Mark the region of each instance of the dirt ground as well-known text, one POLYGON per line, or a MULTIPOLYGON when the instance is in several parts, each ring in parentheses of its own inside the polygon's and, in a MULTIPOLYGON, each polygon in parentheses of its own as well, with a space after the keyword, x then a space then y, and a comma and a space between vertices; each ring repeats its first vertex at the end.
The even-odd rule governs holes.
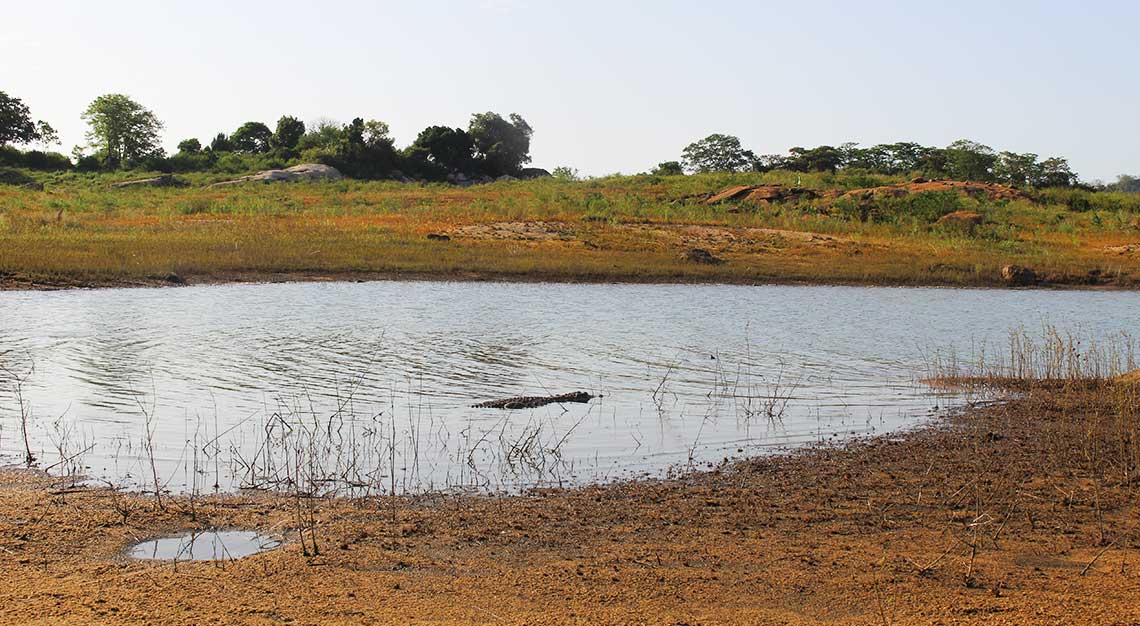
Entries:
POLYGON ((46 477, 15 471, 0 472, 0 623, 301 624, 975 624, 1140 624, 1140 537, 1136 513, 1140 385, 1120 383, 1101 387, 1035 389, 1009 404, 981 407, 914 432, 778 457, 741 461, 679 478, 505 497, 439 496, 417 498, 321 501, 316 512, 318 556, 305 556, 294 529, 299 521, 293 500, 264 493, 203 500, 167 499, 160 509, 151 499, 99 489, 72 489, 46 477), (226 563, 137 562, 123 557, 124 549, 138 539, 209 527, 249 527, 286 538, 283 548, 226 563))

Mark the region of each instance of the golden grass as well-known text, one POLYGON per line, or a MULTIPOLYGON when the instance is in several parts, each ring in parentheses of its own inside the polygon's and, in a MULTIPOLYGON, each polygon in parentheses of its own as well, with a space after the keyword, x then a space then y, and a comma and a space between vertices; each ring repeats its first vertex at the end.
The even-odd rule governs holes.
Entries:
MULTIPOLYGON (((676 200, 686 195, 717 190, 729 183, 779 180, 783 173, 768 175, 665 177, 619 177, 578 183, 546 180, 469 187, 345 181, 339 183, 112 190, 100 179, 65 179, 42 192, 0 187, 0 273, 38 282, 131 282, 175 274, 190 280, 226 280, 234 274, 414 274, 423 276, 618 281, 800 282, 877 284, 1000 285, 1000 267, 1012 263, 1033 267, 1048 283, 1135 286, 1140 274, 1140 254, 1109 253, 1106 248, 1140 242, 1140 228, 1131 226, 1130 214, 1076 213, 1061 207, 1024 202, 978 206, 990 220, 979 234, 954 233, 911 220, 866 224, 820 208, 770 207, 730 213, 725 207, 676 200), (466 226, 506 222, 558 224, 557 237, 464 236, 466 226), (682 258, 690 248, 704 248, 727 262, 704 266, 682 258), (760 228, 829 235, 814 241, 748 230, 760 228), (449 234, 451 242, 428 241, 428 233, 449 234), (693 235, 684 226, 705 226, 714 230, 693 235)), ((849 185, 843 180, 817 174, 800 183, 820 187, 849 185)))

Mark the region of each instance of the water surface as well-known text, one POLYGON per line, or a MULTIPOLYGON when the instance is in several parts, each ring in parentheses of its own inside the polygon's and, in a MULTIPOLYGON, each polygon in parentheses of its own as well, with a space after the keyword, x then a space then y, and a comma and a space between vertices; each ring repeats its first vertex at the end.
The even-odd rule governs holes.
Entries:
POLYGON ((492 490, 538 485, 564 485, 652 474, 793 446, 912 427, 951 402, 916 384, 930 350, 953 348, 966 355, 984 344, 1003 345, 1011 328, 1049 323, 1092 336, 1108 336, 1135 325, 1140 293, 705 285, 587 285, 419 282, 230 285, 176 288, 0 293, 0 452, 14 462, 23 456, 20 397, 25 408, 29 443, 40 464, 120 484, 152 488, 155 474, 167 491, 272 487, 402 492, 449 488, 492 490), (474 403, 506 396, 556 394, 579 390, 603 396, 591 402, 518 411, 471 408, 474 403))
POLYGON ((162 538, 140 542, 127 550, 127 556, 133 559, 183 561, 211 561, 232 560, 273 549, 281 545, 281 541, 250 531, 231 530, 227 531, 211 530, 192 532, 182 536, 162 538))

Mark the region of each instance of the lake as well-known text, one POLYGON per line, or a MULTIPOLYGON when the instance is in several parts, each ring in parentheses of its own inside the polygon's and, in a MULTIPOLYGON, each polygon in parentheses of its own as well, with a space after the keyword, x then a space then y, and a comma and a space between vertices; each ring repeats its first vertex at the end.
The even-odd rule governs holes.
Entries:
POLYGON ((298 487, 327 492, 413 493, 437 490, 511 491, 534 486, 564 486, 669 473, 799 446, 908 429, 961 402, 961 398, 936 395, 918 382, 935 350, 977 355, 982 345, 1004 349, 1010 330, 1024 325, 1032 332, 1046 324, 1098 339, 1135 328, 1140 295, 1132 292, 1025 291, 843 287, 402 282, 299 283, 0 293, 0 454, 12 464, 24 458, 23 413, 29 447, 41 466, 126 486, 160 485, 173 492, 298 487), (508 396, 543 396, 582 390, 600 396, 587 404, 553 404, 527 411, 472 408, 473 404, 508 396))

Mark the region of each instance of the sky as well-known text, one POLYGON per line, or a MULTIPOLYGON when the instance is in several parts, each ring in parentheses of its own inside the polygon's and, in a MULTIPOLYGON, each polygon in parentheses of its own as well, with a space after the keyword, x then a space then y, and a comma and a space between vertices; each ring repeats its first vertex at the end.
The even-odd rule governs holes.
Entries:
POLYGON ((466 126, 472 112, 520 113, 534 129, 533 166, 573 166, 586 175, 644 172, 663 160, 678 160, 684 145, 715 132, 734 135, 757 154, 783 153, 792 146, 910 141, 941 147, 964 137, 1004 150, 1066 157, 1084 180, 1113 180, 1120 173, 1140 174, 1140 36, 1140 1, 839 2, 621 1, 470 0, 466 2, 353 0, 73 1, 5 2, 0 23, 0 90, 25 101, 36 119, 45 119, 59 131, 65 153, 84 141, 83 109, 101 93, 125 93, 156 113, 164 123, 163 142, 170 152, 182 138, 208 139, 252 119, 273 126, 279 117, 384 120, 401 147, 428 125, 466 126))

